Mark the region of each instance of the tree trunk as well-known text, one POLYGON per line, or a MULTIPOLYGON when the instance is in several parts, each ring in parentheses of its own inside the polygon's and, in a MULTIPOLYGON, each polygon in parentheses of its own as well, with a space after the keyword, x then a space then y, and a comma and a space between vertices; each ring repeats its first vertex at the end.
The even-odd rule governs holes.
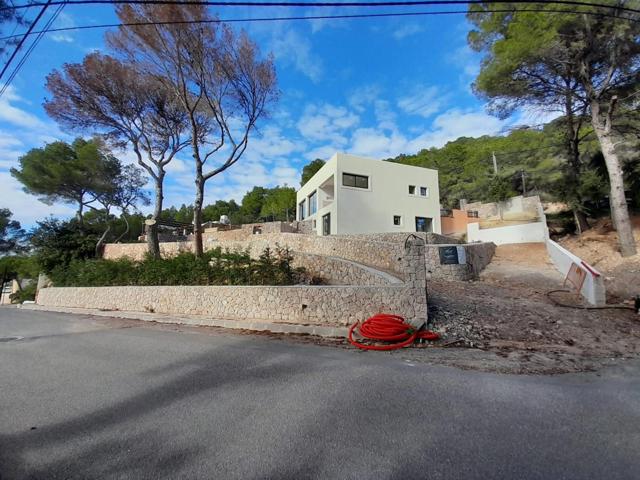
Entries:
POLYGON ((95 251, 96 258, 101 258, 102 256, 102 251, 105 241, 106 238, 111 229, 111 225, 108 225, 96 244, 95 251))
POLYGON ((149 256, 150 255, 157 259, 161 257, 160 252, 158 233, 158 227, 157 223, 161 216, 163 203, 163 183, 164 175, 162 174, 156 179, 155 192, 155 203, 153 217, 156 223, 152 225, 145 225, 145 230, 149 256))
POLYGON ((581 234, 590 228, 586 214, 582 211, 576 208, 573 209, 574 220, 578 233, 581 234))
POLYGON ((126 214, 122 211, 122 218, 124 219, 126 227, 124 232, 114 241, 114 243, 118 243, 129 233, 130 229, 130 225, 127 218, 126 214))
POLYGON ((604 158, 608 173, 610 185, 610 202, 611 214, 614 227, 617 231, 619 240, 620 252, 623 257, 631 256, 636 254, 637 250, 629 216, 624 187, 623 174, 619 159, 616 153, 614 144, 609 127, 610 123, 610 119, 606 122, 601 122, 599 111, 599 105, 592 105, 592 124, 600 145, 604 158))
POLYGON ((193 216, 194 253, 197 257, 201 257, 203 254, 203 244, 201 224, 202 224, 202 209, 204 198, 204 180, 201 175, 197 175, 195 183, 196 183, 196 193, 193 216))

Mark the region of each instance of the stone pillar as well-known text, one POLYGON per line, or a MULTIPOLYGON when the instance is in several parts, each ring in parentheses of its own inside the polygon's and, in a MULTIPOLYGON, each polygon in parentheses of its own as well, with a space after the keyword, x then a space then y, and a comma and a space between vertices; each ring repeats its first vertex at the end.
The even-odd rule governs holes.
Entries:
POLYGON ((36 289, 36 293, 35 298, 37 304, 38 295, 39 291, 44 288, 48 288, 48 287, 52 286, 52 283, 48 276, 44 273, 40 273, 38 277, 36 289))
POLYGON ((403 259, 402 265, 408 297, 407 301, 411 303, 412 309, 414 313, 413 317, 405 320, 417 327, 421 327, 427 320, 428 315, 427 310, 426 266, 425 255, 425 240, 416 236, 409 236, 405 243, 405 253, 403 259))

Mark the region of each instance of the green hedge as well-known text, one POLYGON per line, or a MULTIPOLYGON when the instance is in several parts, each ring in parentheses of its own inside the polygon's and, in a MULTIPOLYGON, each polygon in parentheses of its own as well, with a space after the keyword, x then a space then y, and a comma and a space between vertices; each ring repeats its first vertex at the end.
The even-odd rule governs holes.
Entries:
POLYGON ((224 251, 219 248, 208 251, 200 258, 191 253, 186 252, 168 259, 156 259, 149 257, 137 262, 126 258, 114 260, 73 260, 64 268, 53 269, 50 276, 55 286, 80 286, 175 285, 291 285, 307 281, 304 269, 292 267, 292 255, 288 249, 278 247, 274 250, 266 248, 258 259, 252 259, 247 251, 224 251))

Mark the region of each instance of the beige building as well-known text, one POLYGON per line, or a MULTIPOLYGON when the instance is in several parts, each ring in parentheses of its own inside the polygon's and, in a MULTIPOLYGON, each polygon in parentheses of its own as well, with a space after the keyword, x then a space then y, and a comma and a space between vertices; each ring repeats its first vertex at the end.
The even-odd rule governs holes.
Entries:
POLYGON ((310 221, 314 230, 319 235, 400 232, 428 232, 441 233, 438 174, 435 170, 366 158, 337 152, 297 193, 297 221, 310 221))

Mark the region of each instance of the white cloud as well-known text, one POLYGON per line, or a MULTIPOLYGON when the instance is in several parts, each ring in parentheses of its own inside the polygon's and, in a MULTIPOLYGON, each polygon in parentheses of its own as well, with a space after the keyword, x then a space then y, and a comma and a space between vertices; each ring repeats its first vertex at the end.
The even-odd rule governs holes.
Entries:
POLYGON ((306 107, 302 116, 297 125, 299 131, 306 140, 329 142, 336 146, 340 146, 346 144, 347 140, 347 131, 355 126, 359 123, 359 116, 344 107, 338 107, 330 104, 314 105, 313 104, 306 107))
POLYGON ((408 23, 403 25, 394 31, 393 35, 395 39, 400 40, 405 38, 419 33, 425 30, 422 25, 415 23, 408 23))
POLYGON ((381 94, 381 88, 377 85, 366 85, 355 90, 348 98, 348 102, 350 106, 359 112, 363 112, 367 106, 374 103, 378 99, 381 94))
MULTIPOLYGON (((71 16, 66 13, 62 12, 57 17, 52 27, 53 29, 60 28, 70 28, 76 26, 75 22, 71 16)), ((68 32, 53 32, 49 37, 54 41, 60 43, 73 43, 75 40, 73 36, 68 32)))
POLYGON ((64 204, 55 204, 50 206, 41 202, 34 196, 24 192, 21 184, 6 171, 0 171, 0 185, 2 185, 2 195, 0 198, 0 208, 7 208, 12 211, 14 219, 18 220, 22 224, 23 228, 29 228, 35 225, 36 221, 41 220, 50 215, 56 216, 62 218, 73 216, 75 211, 72 206, 64 204))
POLYGON ((291 65, 296 69, 308 77, 314 82, 318 82, 322 76, 324 68, 322 60, 312 52, 312 46, 309 39, 299 34, 297 30, 289 29, 283 32, 281 28, 274 31, 269 47, 277 61, 291 65))
POLYGON ((447 96, 436 86, 424 86, 420 85, 413 88, 409 94, 400 98, 397 104, 401 110, 410 115, 417 115, 427 118, 440 110, 446 101, 447 96))
POLYGON ((446 143, 461 137, 479 137, 485 135, 497 134, 508 122, 489 115, 481 111, 452 109, 436 117, 433 122, 431 128, 412 140, 407 145, 407 149, 406 153, 416 152, 424 148, 435 147, 441 147, 446 143))
POLYGON ((36 116, 16 106, 15 103, 23 103, 26 101, 17 94, 14 87, 9 86, 3 95, 0 99, 0 120, 19 127, 36 130, 47 131, 51 127, 36 116))

